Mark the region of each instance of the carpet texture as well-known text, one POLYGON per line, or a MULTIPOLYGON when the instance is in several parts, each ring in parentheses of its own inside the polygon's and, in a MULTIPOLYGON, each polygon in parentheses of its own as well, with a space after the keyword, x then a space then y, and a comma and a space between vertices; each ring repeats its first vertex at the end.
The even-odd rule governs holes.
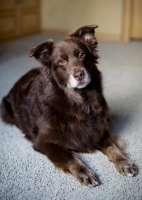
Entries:
MULTIPOLYGON (((33 150, 30 142, 26 140, 20 130, 14 126, 7 125, 0 120, 0 199, 5 200, 80 200, 142 200, 142 42, 135 41, 127 43, 110 42, 104 41, 99 41, 99 53, 100 57, 98 67, 103 74, 104 93, 110 108, 112 117, 110 124, 110 130, 121 138, 125 140, 127 144, 126 151, 130 160, 137 165, 139 172, 136 177, 126 177, 119 174, 115 169, 112 163, 108 162, 108 158, 98 151, 93 154, 79 154, 79 156, 84 163, 98 175, 101 185, 95 188, 90 188, 79 184, 74 177, 70 175, 66 175, 61 171, 55 168, 51 162, 43 155, 33 150)), ((9 90, 20 77, 29 70, 34 67, 39 66, 38 62, 33 59, 28 57, 29 51, 29 47, 36 46, 48 38, 52 38, 56 41, 62 39, 63 37, 48 35, 39 35, 41 34, 13 41, 4 43, 0 45, 0 99, 7 94, 9 90)))

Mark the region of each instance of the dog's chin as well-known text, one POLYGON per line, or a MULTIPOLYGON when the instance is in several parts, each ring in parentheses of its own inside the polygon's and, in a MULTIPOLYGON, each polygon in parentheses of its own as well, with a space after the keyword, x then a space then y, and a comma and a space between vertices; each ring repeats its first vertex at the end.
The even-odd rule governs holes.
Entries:
POLYGON ((74 84, 70 83, 67 84, 67 87, 69 88, 73 88, 76 89, 74 88, 81 89, 82 89, 86 87, 91 81, 91 79, 86 80, 88 81, 81 80, 83 81, 75 81, 74 84))
POLYGON ((86 87, 90 82, 90 80, 87 82, 81 82, 74 88, 82 89, 86 87))

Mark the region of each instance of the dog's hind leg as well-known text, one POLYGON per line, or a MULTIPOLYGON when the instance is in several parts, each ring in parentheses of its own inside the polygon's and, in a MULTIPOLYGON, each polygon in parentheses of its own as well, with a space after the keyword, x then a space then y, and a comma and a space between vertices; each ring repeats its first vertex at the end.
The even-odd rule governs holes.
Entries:
POLYGON ((117 144, 117 141, 108 133, 106 133, 105 137, 103 139, 100 144, 99 150, 103 152, 108 158, 111 162, 113 162, 118 172, 123 175, 129 176, 133 176, 137 174, 138 172, 138 170, 136 166, 130 161, 119 147, 117 144))
POLYGON ((94 173, 83 164, 79 159, 75 153, 58 145, 46 143, 47 142, 42 142, 42 143, 38 141, 39 142, 35 142, 33 146, 35 150, 36 150, 42 153, 48 157, 54 164, 57 167, 61 169, 65 172, 68 172, 72 174, 82 185, 91 186, 95 186, 99 185, 99 182, 97 178, 94 173))
POLYGON ((3 121, 7 123, 14 124, 14 117, 11 101, 9 95, 5 97, 4 97, 0 106, 1 110, 1 116, 3 121))

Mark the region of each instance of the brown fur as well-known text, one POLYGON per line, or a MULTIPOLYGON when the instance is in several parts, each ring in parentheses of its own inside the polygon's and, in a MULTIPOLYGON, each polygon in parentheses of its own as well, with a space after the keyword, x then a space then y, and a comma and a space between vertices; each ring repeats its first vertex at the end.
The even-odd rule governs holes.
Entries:
POLYGON ((117 140, 110 134, 108 126, 108 119, 109 117, 107 104, 103 96, 102 87, 102 81, 101 74, 96 65, 98 57, 97 50, 97 42, 94 36, 94 30, 97 26, 92 25, 90 26, 81 27, 71 34, 69 39, 55 43, 53 41, 49 40, 30 50, 30 56, 34 56, 42 65, 42 67, 33 69, 25 75, 16 83, 7 96, 3 98, 1 109, 2 109, 2 117, 3 121, 13 124, 20 128, 27 138, 32 141, 34 149, 46 155, 54 164, 54 165, 75 176, 78 181, 82 184, 90 186, 100 185, 98 179, 92 171, 90 170, 80 161, 75 152, 93 152, 96 148, 108 156, 109 160, 113 162, 117 170, 123 175, 132 176, 138 173, 136 166, 131 163, 120 149, 117 140), (84 88, 68 87, 70 74, 72 74, 73 82, 83 80, 86 72, 91 79, 84 88))

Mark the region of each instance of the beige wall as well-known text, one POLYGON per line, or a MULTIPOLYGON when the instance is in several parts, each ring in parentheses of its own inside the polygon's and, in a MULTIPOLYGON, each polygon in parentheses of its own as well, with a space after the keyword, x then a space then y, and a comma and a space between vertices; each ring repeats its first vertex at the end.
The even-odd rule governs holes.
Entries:
POLYGON ((94 23, 95 24, 100 26, 97 30, 97 35, 102 38, 109 39, 115 39, 119 40, 121 37, 122 19, 123 9, 123 0, 41 0, 41 27, 42 31, 49 31, 53 30, 60 31, 67 31, 72 30, 83 25, 90 24, 94 23))

